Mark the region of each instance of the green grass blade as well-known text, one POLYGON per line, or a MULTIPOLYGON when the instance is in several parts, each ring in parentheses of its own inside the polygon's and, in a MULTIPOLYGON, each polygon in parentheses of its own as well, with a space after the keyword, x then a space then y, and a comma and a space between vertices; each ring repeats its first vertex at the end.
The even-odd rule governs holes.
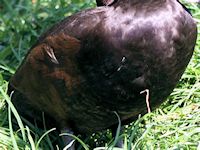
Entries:
POLYGON ((3 96, 8 104, 17 121, 21 131, 22 135, 24 141, 26 142, 25 129, 21 119, 17 111, 11 101, 10 98, 2 88, 3 87, 0 87, 0 91, 3 96))
POLYGON ((9 72, 9 73, 14 74, 15 71, 7 66, 4 66, 0 64, 0 69, 2 69, 9 72))
MULTIPOLYGON (((46 138, 50 148, 52 150, 54 149, 52 143, 50 139, 49 134, 46 134, 46 138)), ((44 125, 45 132, 46 130, 46 125, 44 113, 42 113, 43 127, 44 125)), ((54 129, 54 128, 53 127, 53 129, 54 129)), ((56 128, 55 129, 56 131, 56 128)), ((39 142, 39 141, 38 140, 38 142, 39 142)), ((38 143, 38 145, 39 145, 39 144, 38 143)))
POLYGON ((117 117, 118 121, 118 125, 115 137, 113 144, 109 147, 109 150, 112 150, 113 148, 117 143, 119 139, 119 137, 121 130, 121 121, 119 116, 116 111, 114 112, 117 117))
POLYGON ((36 150, 35 144, 30 132, 30 130, 28 126, 26 126, 26 129, 29 142, 31 146, 31 150, 36 150))
POLYGON ((13 146, 14 150, 19 150, 16 140, 14 134, 12 126, 11 113, 11 109, 9 105, 8 110, 8 114, 9 126, 10 134, 13 146))
POLYGON ((56 128, 53 128, 49 130, 42 135, 38 141, 36 145, 36 149, 40 148, 39 147, 39 145, 43 138, 51 132, 56 130, 56 128))
POLYGON ((87 146, 81 139, 74 135, 67 133, 63 133, 59 135, 62 136, 69 136, 73 138, 79 142, 83 147, 85 150, 89 150, 89 148, 87 146))
POLYGON ((136 135, 136 133, 139 127, 138 125, 140 124, 138 123, 142 123, 140 122, 144 119, 142 117, 141 119, 139 115, 139 119, 134 123, 133 127, 134 127, 130 136, 130 137, 127 150, 131 150, 131 145, 135 135, 136 135))

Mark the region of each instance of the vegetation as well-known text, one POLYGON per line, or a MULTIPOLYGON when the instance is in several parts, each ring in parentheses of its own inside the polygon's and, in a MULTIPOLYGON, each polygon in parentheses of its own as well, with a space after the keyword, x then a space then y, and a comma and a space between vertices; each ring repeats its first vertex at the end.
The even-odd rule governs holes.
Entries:
MULTIPOLYGON (((4 150, 11 149, 24 149, 28 150, 49 149, 55 149, 51 143, 58 139, 54 131, 57 129, 46 130, 44 121, 44 128, 41 129, 20 117, 10 101, 10 97, 6 95, 8 80, 20 64, 31 45, 33 45, 39 35, 56 22, 82 9, 94 7, 95 5, 94 0, 65 0, 34 0, 30 1, 20 0, 1 0, 0 7, 0 149, 4 150)), ((125 140, 125 144, 124 149, 146 149, 150 150, 159 149, 163 150, 168 149, 179 150, 193 150, 200 149, 200 35, 199 33, 194 55, 187 69, 176 88, 171 95, 163 105, 152 113, 147 114, 128 126, 122 135, 117 136, 115 140, 111 138, 111 134, 109 130, 100 133, 96 133, 85 139, 80 137, 75 137, 83 146, 78 149, 92 149, 93 145, 97 147, 96 150, 100 149, 100 146, 109 146, 113 147, 117 139, 122 138, 125 140)), ((197 4, 185 4, 191 11, 198 24, 198 28, 200 29, 200 10, 197 4)), ((117 133, 119 133, 119 129, 118 127, 117 133)))

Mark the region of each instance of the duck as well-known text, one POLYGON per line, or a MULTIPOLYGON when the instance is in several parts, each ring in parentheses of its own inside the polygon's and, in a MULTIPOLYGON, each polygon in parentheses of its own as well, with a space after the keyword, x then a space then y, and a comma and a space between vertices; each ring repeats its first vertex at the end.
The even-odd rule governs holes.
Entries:
MULTIPOLYGON (((38 118, 37 112, 43 112, 48 116, 54 120, 60 131, 67 131, 73 134, 88 134, 107 129, 119 123, 115 113, 117 113, 122 122, 130 122, 135 120, 139 114, 145 115, 149 110, 153 110, 161 105, 172 92, 185 70, 193 54, 197 36, 197 25, 188 10, 177 0, 96 0, 98 7, 84 10, 74 14, 64 19, 52 27, 40 36, 35 44, 31 47, 22 63, 10 80, 9 85, 13 92, 12 101, 14 105, 21 115, 25 115, 34 118, 38 118)), ((68 138, 66 144, 73 140, 68 138)))

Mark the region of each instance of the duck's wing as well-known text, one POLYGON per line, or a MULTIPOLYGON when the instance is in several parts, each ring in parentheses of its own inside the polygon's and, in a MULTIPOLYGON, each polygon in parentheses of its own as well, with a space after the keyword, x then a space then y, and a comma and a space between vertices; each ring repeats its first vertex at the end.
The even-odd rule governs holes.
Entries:
POLYGON ((71 73, 73 76, 76 69, 73 59, 74 59, 75 55, 80 49, 81 44, 79 40, 73 37, 63 33, 59 33, 59 34, 48 36, 40 43, 31 49, 27 56, 26 57, 23 63, 12 78, 11 77, 10 83, 14 88, 22 92, 28 90, 27 87, 34 88, 40 88, 36 86, 41 82, 43 82, 44 78, 48 79, 51 78, 61 78, 65 80, 70 80, 71 73))
POLYGON ((62 117, 66 117, 66 112, 67 106, 62 100, 63 94, 70 95, 71 90, 74 85, 78 84, 79 76, 77 72, 77 68, 75 58, 76 53, 80 50, 81 44, 79 40, 73 37, 63 33, 59 33, 52 35, 48 36, 41 42, 31 49, 27 55, 24 61, 12 78, 10 80, 10 85, 11 89, 13 88, 15 92, 20 93, 27 99, 19 104, 18 99, 13 99, 13 102, 18 105, 17 108, 21 108, 21 106, 25 105, 29 105, 34 108, 41 111, 47 112, 47 114, 52 114, 58 120, 63 120, 62 117))

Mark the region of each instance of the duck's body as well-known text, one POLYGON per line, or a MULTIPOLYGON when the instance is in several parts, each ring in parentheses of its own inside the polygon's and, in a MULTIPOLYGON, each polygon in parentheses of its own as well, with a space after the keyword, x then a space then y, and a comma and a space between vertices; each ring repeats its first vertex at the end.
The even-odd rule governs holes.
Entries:
POLYGON ((24 62, 10 81, 10 85, 16 90, 15 93, 20 93, 24 96, 26 100, 19 100, 19 96, 14 96, 13 102, 19 111, 28 115, 34 115, 33 111, 29 108, 39 111, 43 111, 50 116, 55 119, 60 128, 68 127, 80 133, 89 133, 102 130, 118 123, 117 118, 113 112, 116 111, 119 115, 122 121, 136 117, 140 114, 145 114, 147 109, 145 99, 145 94, 139 93, 147 88, 150 92, 150 106, 153 108, 161 104, 172 91, 183 73, 192 55, 195 44, 197 32, 196 25, 188 12, 175 0, 121 0, 108 7, 100 7, 84 11, 67 18, 55 26, 39 38, 38 42, 31 48, 24 62))

